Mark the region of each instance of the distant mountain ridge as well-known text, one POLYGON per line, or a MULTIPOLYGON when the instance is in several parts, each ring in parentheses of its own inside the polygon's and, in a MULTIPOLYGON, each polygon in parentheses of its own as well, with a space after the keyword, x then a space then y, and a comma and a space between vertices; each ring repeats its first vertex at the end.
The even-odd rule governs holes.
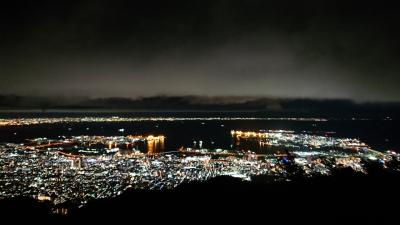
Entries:
POLYGON ((71 109, 126 110, 171 111, 178 110, 183 111, 187 110, 194 111, 251 111, 264 112, 278 116, 308 116, 321 115, 332 116, 330 115, 363 116, 396 117, 400 114, 400 103, 385 103, 381 102, 371 103, 357 103, 350 100, 342 99, 288 99, 278 98, 256 97, 216 96, 217 97, 197 96, 158 96, 135 98, 123 98, 119 97, 105 98, 92 98, 38 97, 7 95, 0 96, 0 109, 11 109, 15 110, 32 109, 50 110, 51 109, 71 109))

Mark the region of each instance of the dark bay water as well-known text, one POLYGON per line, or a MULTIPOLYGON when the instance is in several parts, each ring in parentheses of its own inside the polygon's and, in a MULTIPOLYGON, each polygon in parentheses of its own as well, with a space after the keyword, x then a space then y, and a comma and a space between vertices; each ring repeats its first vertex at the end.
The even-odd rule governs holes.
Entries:
MULTIPOLYGON (((166 135, 165 146, 165 151, 173 151, 181 147, 194 147, 195 140, 198 148, 200 139, 203 143, 202 147, 207 148, 216 148, 231 149, 233 143, 230 133, 231 130, 252 130, 256 131, 264 129, 275 129, 292 130, 296 132, 309 131, 322 134, 325 132, 337 132, 331 136, 355 138, 358 138, 365 142, 374 149, 384 151, 388 149, 398 151, 400 148, 400 142, 398 136, 399 121, 395 120, 344 120, 336 119, 323 122, 303 121, 244 120, 228 121, 159 121, 125 122, 107 123, 103 122, 95 123, 46 124, 29 126, 0 127, 0 142, 23 142, 25 139, 39 137, 55 138, 61 135, 71 136, 74 135, 134 135, 166 135), (118 130, 123 128, 125 131, 122 133, 118 130)), ((30 113, 4 113, 0 114, 0 118, 31 117, 59 117, 102 116, 106 117, 111 116, 129 117, 136 116, 165 116, 188 117, 199 117, 230 116, 234 117, 239 116, 260 116, 253 113, 175 113, 147 113, 143 112, 139 113, 30 113)))

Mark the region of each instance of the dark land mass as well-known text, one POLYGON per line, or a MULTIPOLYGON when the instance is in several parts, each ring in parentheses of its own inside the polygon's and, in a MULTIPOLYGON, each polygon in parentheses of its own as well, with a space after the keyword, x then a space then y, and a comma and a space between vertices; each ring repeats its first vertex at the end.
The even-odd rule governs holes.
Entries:
POLYGON ((10 217, 11 221, 27 220, 31 222, 52 222, 70 224, 80 223, 84 221, 92 222, 102 222, 109 221, 115 223, 120 221, 127 224, 136 224, 142 221, 169 223, 220 222, 244 222, 255 221, 260 219, 266 223, 277 221, 281 223, 302 222, 313 223, 338 222, 379 222, 388 221, 397 217, 400 185, 398 181, 400 177, 400 172, 381 168, 371 164, 368 175, 353 172, 351 169, 335 170, 331 176, 309 178, 291 177, 292 181, 272 182, 272 178, 268 176, 257 176, 250 182, 246 182, 230 177, 218 177, 205 182, 196 182, 184 184, 173 190, 163 191, 130 190, 115 198, 108 199, 94 200, 83 207, 70 210, 67 216, 54 215, 50 213, 50 205, 39 203, 29 199, 10 199, 0 201, 2 218, 10 217))
POLYGON ((0 95, 0 110, 30 110, 34 109, 43 111, 58 110, 93 110, 104 111, 108 110, 155 111, 241 111, 264 113, 262 115, 285 117, 355 117, 384 118, 388 117, 395 118, 400 118, 400 103, 386 102, 371 102, 357 103, 350 100, 340 99, 284 99, 260 97, 244 97, 226 96, 216 97, 194 96, 157 96, 132 99, 128 98, 98 98, 94 99, 86 98, 48 98, 9 95, 3 96, 0 95))

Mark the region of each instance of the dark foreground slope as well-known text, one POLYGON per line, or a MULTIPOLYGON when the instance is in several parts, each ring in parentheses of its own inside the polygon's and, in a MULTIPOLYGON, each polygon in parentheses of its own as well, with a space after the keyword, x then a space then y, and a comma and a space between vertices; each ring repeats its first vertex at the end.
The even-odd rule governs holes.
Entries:
POLYGON ((257 177, 251 182, 245 182, 229 177, 219 177, 203 183, 195 183, 185 184, 172 191, 146 191, 130 190, 115 198, 111 199, 96 200, 79 209, 71 210, 68 216, 50 215, 46 209, 47 205, 41 205, 29 200, 14 200, 2 201, 1 214, 14 220, 25 219, 32 221, 49 221, 59 223, 73 224, 85 221, 95 222, 114 221, 126 221, 130 224, 137 224, 141 220, 155 222, 205 222, 217 220, 226 222, 240 220, 244 221, 260 219, 266 221, 277 220, 282 222, 301 221, 315 222, 342 221, 347 220, 368 222, 375 221, 380 222, 397 218, 398 208, 400 198, 399 194, 400 186, 399 181, 400 173, 391 171, 370 171, 370 175, 357 174, 349 170, 341 170, 335 172, 332 176, 307 179, 300 178, 287 182, 271 182, 269 177, 257 177))

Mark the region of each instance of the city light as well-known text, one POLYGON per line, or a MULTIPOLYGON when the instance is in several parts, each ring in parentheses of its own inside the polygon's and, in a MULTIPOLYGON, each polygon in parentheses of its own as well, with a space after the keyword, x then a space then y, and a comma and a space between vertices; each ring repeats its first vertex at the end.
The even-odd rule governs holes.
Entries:
POLYGON ((327 137, 309 134, 298 134, 292 131, 280 130, 258 131, 230 131, 234 139, 244 139, 264 142, 272 146, 278 146, 282 148, 293 147, 293 150, 283 153, 257 153, 250 151, 244 151, 223 149, 191 148, 181 148, 176 151, 164 151, 164 141, 166 137, 162 135, 92 136, 61 136, 57 139, 41 138, 30 139, 23 143, 5 143, 0 145, 0 198, 23 196, 34 196, 39 201, 49 201, 55 206, 67 202, 80 206, 92 199, 107 198, 119 195, 129 188, 152 190, 172 189, 183 183, 195 181, 204 181, 217 176, 230 176, 249 181, 255 176, 263 174, 273 176, 275 180, 286 179, 289 175, 292 167, 304 172, 305 176, 324 175, 329 175, 332 169, 339 168, 350 168, 357 172, 366 173, 365 166, 366 160, 378 160, 383 164, 399 157, 397 153, 390 151, 386 154, 375 151, 357 139, 327 137), (139 151, 136 146, 141 143, 145 143, 147 152, 139 151))

